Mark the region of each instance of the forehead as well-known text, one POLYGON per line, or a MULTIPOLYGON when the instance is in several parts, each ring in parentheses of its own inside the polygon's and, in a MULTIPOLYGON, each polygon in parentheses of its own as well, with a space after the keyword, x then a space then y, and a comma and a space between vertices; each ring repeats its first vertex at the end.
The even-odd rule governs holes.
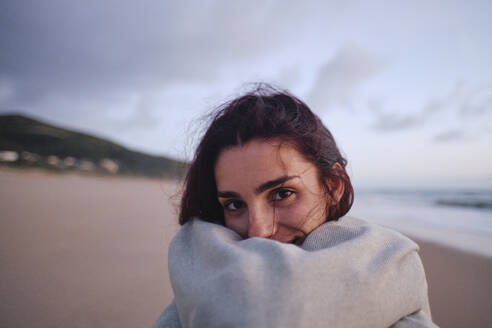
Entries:
POLYGON ((295 175, 302 176, 306 174, 316 174, 317 171, 315 166, 304 158, 290 143, 276 139, 266 141, 264 140, 253 140, 241 146, 232 147, 224 150, 220 153, 215 166, 215 177, 218 189, 223 190, 238 191, 242 189, 253 189, 263 183, 286 175, 291 176, 295 175))

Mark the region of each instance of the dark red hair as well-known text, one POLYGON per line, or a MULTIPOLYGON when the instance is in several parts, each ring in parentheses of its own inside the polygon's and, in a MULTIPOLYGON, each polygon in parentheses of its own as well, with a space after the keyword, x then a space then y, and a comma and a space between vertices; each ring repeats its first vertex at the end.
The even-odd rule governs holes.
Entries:
POLYGON ((199 217, 204 220, 224 225, 223 209, 217 199, 217 189, 214 174, 214 167, 217 159, 222 150, 229 147, 238 146, 254 139, 266 140, 274 138, 279 138, 289 142, 308 160, 318 168, 321 182, 330 197, 334 198, 330 186, 343 184, 343 194, 336 205, 326 205, 327 221, 336 220, 347 213, 353 204, 353 188, 345 169, 347 161, 341 154, 331 133, 305 103, 289 93, 275 89, 267 85, 261 85, 254 90, 219 107, 212 116, 212 121, 199 144, 186 177, 178 222, 182 225, 195 217, 199 217), (327 185, 326 181, 332 182, 327 185))

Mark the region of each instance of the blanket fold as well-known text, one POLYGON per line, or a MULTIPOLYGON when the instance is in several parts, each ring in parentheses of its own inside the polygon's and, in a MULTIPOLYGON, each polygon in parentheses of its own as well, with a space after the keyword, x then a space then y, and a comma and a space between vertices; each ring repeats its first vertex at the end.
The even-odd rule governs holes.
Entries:
POLYGON ((243 239, 232 231, 222 226, 195 219, 183 226, 173 240, 169 249, 169 270, 175 298, 166 314, 168 325, 173 322, 182 327, 391 327, 435 327, 431 320, 427 292, 427 284, 422 264, 417 253, 418 247, 413 241, 396 232, 350 217, 345 217, 337 222, 327 222, 309 234, 301 246, 287 244, 260 238, 243 239))

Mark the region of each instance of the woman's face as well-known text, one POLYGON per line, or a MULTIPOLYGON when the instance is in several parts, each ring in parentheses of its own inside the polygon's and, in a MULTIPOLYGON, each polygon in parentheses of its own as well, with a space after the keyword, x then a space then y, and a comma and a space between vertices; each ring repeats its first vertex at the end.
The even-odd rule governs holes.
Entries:
POLYGON ((328 198, 319 179, 317 166, 306 160, 290 143, 275 139, 269 141, 253 140, 243 145, 226 149, 221 152, 215 166, 215 176, 217 187, 218 200, 223 207, 226 226, 239 234, 244 238, 253 237, 262 237, 288 243, 301 243, 304 237, 324 222, 326 218, 325 210, 328 198))

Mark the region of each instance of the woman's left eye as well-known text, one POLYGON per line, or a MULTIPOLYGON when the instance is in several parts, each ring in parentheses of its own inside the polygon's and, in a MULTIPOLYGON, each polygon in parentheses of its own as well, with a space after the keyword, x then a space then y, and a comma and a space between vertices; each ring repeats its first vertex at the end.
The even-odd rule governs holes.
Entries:
POLYGON ((289 197, 293 194, 293 191, 285 189, 277 189, 279 190, 275 190, 272 199, 274 201, 281 201, 289 197))

